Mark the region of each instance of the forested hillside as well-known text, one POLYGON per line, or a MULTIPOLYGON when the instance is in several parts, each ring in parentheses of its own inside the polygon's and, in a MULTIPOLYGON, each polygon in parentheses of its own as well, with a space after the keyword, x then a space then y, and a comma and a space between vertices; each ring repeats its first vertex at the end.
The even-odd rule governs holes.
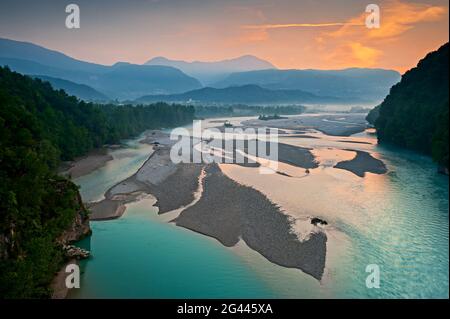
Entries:
POLYGON ((75 96, 85 101, 92 102, 101 102, 103 103, 111 100, 110 98, 98 91, 86 85, 82 84, 75 83, 67 80, 45 76, 36 75, 35 78, 40 78, 41 80, 49 82, 53 88, 58 90, 61 89, 70 95, 75 96))
POLYGON ((72 159, 106 143, 115 143, 124 138, 130 137, 150 128, 156 128, 182 124, 192 120, 194 113, 194 108, 160 103, 149 106, 127 106, 99 105, 81 102, 62 91, 54 91, 49 83, 23 76, 6 68, 0 68, 0 298, 32 298, 48 297, 50 293, 48 285, 63 261, 63 253, 56 240, 73 222, 78 215, 85 219, 87 213, 80 201, 77 187, 71 182, 56 175, 55 171, 60 161, 72 159))
POLYGON ((391 91, 382 104, 371 112, 368 117, 376 125, 379 142, 388 142, 433 156, 434 160, 447 169, 449 165, 449 143, 448 139, 449 131, 449 46, 448 42, 438 50, 430 53, 418 63, 417 67, 410 70, 403 75, 401 82, 392 87, 391 91))

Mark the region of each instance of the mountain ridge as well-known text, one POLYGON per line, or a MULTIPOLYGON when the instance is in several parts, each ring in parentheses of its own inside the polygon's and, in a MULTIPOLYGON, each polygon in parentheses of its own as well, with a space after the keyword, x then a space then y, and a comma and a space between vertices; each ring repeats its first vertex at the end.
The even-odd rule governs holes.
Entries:
POLYGON ((12 69, 25 75, 40 75, 54 77, 89 86, 116 99, 135 99, 145 94, 178 93, 202 87, 201 83, 196 79, 187 75, 180 70, 167 66, 147 66, 125 63, 120 63, 110 66, 81 61, 59 52, 52 50, 27 42, 23 42, 0 38, 0 65, 7 65, 12 69))
POLYGON ((389 92, 390 87, 399 81, 400 75, 397 71, 383 69, 351 68, 340 70, 289 69, 285 70, 276 69, 271 63, 251 55, 246 55, 236 58, 210 62, 173 60, 162 57, 156 57, 142 65, 125 62, 118 62, 110 66, 76 60, 65 54, 30 43, 0 38, 0 65, 7 65, 12 69, 23 74, 46 76, 89 86, 113 99, 124 100, 134 100, 149 95, 169 95, 185 93, 205 87, 200 81, 210 83, 206 87, 218 88, 233 87, 253 84, 269 90, 298 90, 324 97, 332 97, 374 105, 380 103, 389 92))
POLYGON ((201 104, 206 103, 222 105, 238 104, 240 103, 257 105, 311 103, 311 104, 320 103, 344 103, 345 101, 334 97, 324 96, 317 96, 311 93, 300 90, 272 90, 261 87, 257 85, 250 84, 242 86, 235 86, 224 88, 218 88, 206 87, 199 89, 186 92, 181 94, 163 95, 150 95, 144 96, 134 101, 136 103, 165 102, 171 102, 201 104))
POLYGON ((75 96, 85 101, 102 102, 106 102, 110 100, 106 95, 85 84, 81 84, 66 80, 47 76, 38 75, 34 75, 33 78, 37 78, 50 83, 55 90, 59 90, 60 89, 64 90, 67 94, 75 96))
POLYGON ((329 95, 343 98, 360 97, 370 103, 380 103, 389 92, 390 87, 400 80, 400 74, 394 70, 358 68, 349 68, 338 70, 319 70, 309 69, 299 70, 295 69, 281 70, 261 70, 233 73, 225 79, 214 84, 212 86, 218 88, 240 85, 255 84, 268 89, 298 89, 318 95, 329 95))
POLYGON ((208 85, 222 79, 235 72, 244 71, 270 69, 275 69, 276 67, 268 61, 264 60, 252 55, 243 55, 239 57, 215 61, 194 61, 174 60, 161 56, 155 57, 147 61, 144 65, 165 65, 175 67, 192 76, 200 80, 203 84, 208 85))

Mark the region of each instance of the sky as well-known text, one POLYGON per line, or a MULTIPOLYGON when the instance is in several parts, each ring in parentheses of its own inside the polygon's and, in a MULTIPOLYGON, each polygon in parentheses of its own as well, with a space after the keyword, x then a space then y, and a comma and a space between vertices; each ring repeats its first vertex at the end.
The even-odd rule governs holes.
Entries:
POLYGON ((0 37, 35 43, 64 53, 78 59, 108 65, 121 61, 140 64, 156 56, 189 61, 215 61, 250 54, 269 61, 281 69, 338 69, 350 67, 367 67, 393 69, 403 72, 412 67, 430 51, 437 49, 449 39, 449 1, 439 0, 419 0, 415 1, 397 0, 282 0, 124 0, 44 0, 38 1, 0 0, 0 37), (372 2, 380 6, 380 28, 369 29, 365 26, 366 6, 372 2), (80 29, 68 29, 65 25, 66 16, 65 7, 71 3, 77 4, 80 9, 80 29))

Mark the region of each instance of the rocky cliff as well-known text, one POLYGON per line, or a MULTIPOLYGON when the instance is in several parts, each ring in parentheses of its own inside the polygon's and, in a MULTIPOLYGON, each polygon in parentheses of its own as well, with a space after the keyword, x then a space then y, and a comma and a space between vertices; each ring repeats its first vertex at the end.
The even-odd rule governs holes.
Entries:
POLYGON ((89 217, 88 212, 83 203, 79 192, 77 192, 74 201, 74 206, 78 207, 74 218, 70 226, 57 238, 57 242, 63 245, 77 241, 82 239, 87 236, 91 234, 91 230, 89 222, 89 217))

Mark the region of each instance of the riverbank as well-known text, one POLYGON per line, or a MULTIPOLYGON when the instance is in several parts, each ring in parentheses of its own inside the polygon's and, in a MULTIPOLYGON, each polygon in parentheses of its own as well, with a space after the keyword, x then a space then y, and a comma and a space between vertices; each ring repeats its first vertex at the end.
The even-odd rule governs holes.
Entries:
MULTIPOLYGON (((317 279, 320 280, 324 271, 326 251, 326 235, 318 227, 312 232, 301 236, 305 240, 301 240, 293 231, 293 221, 261 193, 255 190, 238 184, 224 175, 217 164, 198 164, 184 163, 174 164, 170 158, 170 149, 174 142, 170 140, 167 133, 148 131, 140 142, 153 145, 153 152, 139 169, 131 176, 111 187, 105 194, 105 199, 90 206, 92 220, 107 220, 121 217, 126 208, 126 204, 137 200, 147 194, 155 197, 159 215, 181 209, 180 214, 172 222, 179 226, 216 238, 226 247, 235 246, 241 237, 250 248, 257 251, 272 262, 285 267, 297 268, 317 279), (202 181, 200 198, 194 203, 196 193, 199 188, 200 175, 205 168, 206 176, 202 181), (234 202, 231 206, 228 201, 234 202)), ((309 149, 283 144, 279 144, 279 161, 287 163, 296 167, 309 168, 317 167, 314 157, 309 149)), ((241 151, 250 156, 255 154, 247 154, 248 150, 245 146, 241 151)))
POLYGON ((108 153, 108 149, 104 148, 105 149, 97 149, 92 151, 88 154, 82 157, 80 157, 71 162, 66 162, 62 164, 59 170, 60 174, 64 176, 68 176, 72 178, 77 178, 88 174, 102 167, 109 161, 114 158, 108 153))
MULTIPOLYGON (((139 142, 153 146, 153 150, 141 167, 131 176, 115 184, 107 190, 103 200, 90 204, 88 208, 92 211, 91 220, 108 220, 121 217, 125 210, 125 204, 135 201, 146 194, 150 194, 157 199, 156 205, 161 214, 189 205, 194 199, 194 194, 197 190, 199 177, 206 164, 182 163, 174 164, 170 158, 170 148, 176 142, 170 139, 170 134, 159 131, 147 131, 139 142)), ((318 166, 314 156, 310 149, 279 143, 278 148, 278 161, 306 169, 314 168, 318 166)), ((232 157, 234 164, 249 167, 260 167, 259 162, 248 163, 248 157, 245 163, 236 163, 237 149, 235 144, 234 152, 232 157)), ((240 149, 245 155, 255 156, 258 154, 250 154, 246 142, 244 148, 240 149)))
MULTIPOLYGON (((241 185, 226 176, 216 164, 209 165, 184 163, 174 164, 170 158, 170 148, 176 142, 169 139, 169 134, 159 131, 148 131, 139 142, 153 146, 153 151, 136 173, 111 187, 105 194, 105 199, 90 206, 92 220, 107 220, 119 218, 125 212, 126 204, 148 195, 154 196, 159 215, 181 209, 180 214, 171 221, 177 225, 214 238, 227 247, 234 247, 242 238, 248 247, 258 252, 270 261, 283 267, 299 269, 318 280, 322 278, 325 266, 327 237, 320 226, 314 225, 300 228, 302 233, 297 235, 292 229, 299 231, 298 225, 260 192, 250 187, 241 185), (198 200, 193 204, 199 184, 199 177, 204 168, 207 176, 201 181, 203 192, 198 200)), ((278 143, 278 162, 298 168, 313 169, 320 167, 310 148, 278 143)), ((367 171, 382 174, 383 163, 366 152, 356 151, 356 157, 352 160, 338 163, 335 167, 348 170, 362 177, 367 171)), ((249 154, 248 146, 245 142, 241 150, 247 156, 254 156, 258 154, 249 154)), ((276 172, 281 175, 291 177, 288 173, 276 172)), ((236 144, 232 158, 236 159, 236 144)), ((294 135, 302 135, 298 128, 294 135)), ((240 166, 244 164, 233 163, 240 166)))
POLYGON ((264 127, 269 127, 290 130, 301 130, 303 134, 309 130, 316 130, 331 136, 342 136, 347 137, 357 133, 363 132, 367 127, 367 123, 365 119, 366 114, 304 114, 297 116, 293 116, 286 119, 270 120, 250 120, 242 122, 243 126, 264 127))
MULTIPOLYGON (((349 298, 436 297, 448 296, 448 231, 448 179, 433 173, 433 165, 424 158, 377 146, 375 137, 363 133, 350 137, 334 137, 312 130, 310 135, 316 138, 280 139, 283 143, 304 148, 310 152, 318 166, 306 174, 305 168, 285 163, 279 163, 280 174, 260 175, 257 168, 238 165, 220 164, 217 173, 222 173, 237 183, 225 188, 222 175, 206 180, 207 174, 202 172, 193 201, 186 206, 159 215, 155 198, 137 200, 126 205, 128 213, 118 219, 107 222, 93 222, 94 235, 81 245, 91 250, 94 257, 88 261, 82 277, 82 289, 73 292, 72 298, 160 298, 257 297, 272 296, 286 298, 349 298), (288 261, 277 260, 268 247, 271 238, 282 255, 296 249, 297 242, 284 244, 286 240, 294 239, 303 244, 312 238, 311 247, 305 249, 299 260, 304 257, 307 251, 321 255, 320 237, 313 235, 317 230, 326 234, 325 267, 320 279, 314 266, 310 274, 300 270, 301 263, 290 268, 288 261), (366 174, 363 178, 335 167, 339 162, 350 161, 356 157, 356 151, 363 151, 386 164, 391 174, 366 174), (367 290, 364 284, 367 274, 364 270, 368 262, 377 262, 384 270, 383 289, 367 290), (221 220, 219 216, 235 216, 235 206, 241 207, 239 211, 255 209, 254 196, 262 196, 276 205, 275 212, 265 200, 259 202, 268 204, 262 217, 255 211, 241 213, 255 216, 239 216, 236 222, 227 217, 221 220), (269 289, 269 293, 263 288, 247 281, 253 276, 269 289), (292 236, 278 234, 283 225, 290 227, 292 236), (233 230, 229 239, 221 233, 222 222, 224 228, 233 230), (241 187, 247 188, 260 194, 244 196, 241 187), (315 217, 325 220, 329 225, 312 224, 315 217), (421 283, 406 280, 419 274, 422 278, 421 283), (233 257, 235 261, 231 264, 224 262, 223 255, 233 257), (259 225, 266 221, 277 226, 266 228, 259 225), (205 205, 203 201, 213 196, 220 197, 205 205), (206 227, 208 234, 197 231, 194 227, 206 227), (190 228, 182 226, 182 219, 194 225, 190 228), (404 266, 405 259, 414 264, 414 268, 404 266), (218 239, 223 237, 227 240, 225 245, 218 239), (233 247, 237 234, 241 236, 233 247), (254 240, 259 244, 247 245, 254 240), (130 259, 133 269, 130 273, 130 259)), ((136 179, 121 183, 139 171, 142 179, 146 177, 162 190, 169 176, 178 177, 179 164, 174 167, 164 160, 168 154, 156 150, 150 161, 148 144, 157 146, 166 134, 155 133, 145 144, 145 152, 139 152, 139 159, 132 165, 125 164, 117 155, 107 168, 80 180, 81 189, 93 190, 92 185, 99 185, 103 195, 108 189, 115 199, 123 199, 141 186, 142 190, 149 185, 136 179), (146 161, 147 169, 140 170, 146 161)), ((168 181, 168 200, 175 198, 182 187, 171 192, 168 181)), ((191 182, 196 174, 183 173, 191 182)), ((87 198, 98 198, 97 194, 86 193, 87 198)), ((307 130, 284 133, 304 134, 307 130)), ((132 144, 143 144, 141 138, 132 144)), ((180 180, 181 187, 186 181, 180 180)))
POLYGON ((187 205, 194 200, 194 194, 198 187, 198 179, 204 164, 196 164, 184 163, 174 164, 170 158, 170 148, 174 141, 170 140, 169 134, 158 131, 148 131, 140 142, 154 146, 153 150, 141 167, 131 176, 109 188, 105 194, 105 199, 90 205, 92 220, 107 220, 121 217, 125 210, 125 204, 132 202, 147 195, 151 195, 156 197, 157 201, 156 205, 159 209, 159 214, 164 213, 187 205))
POLYGON ((66 285, 66 279, 68 274, 66 272, 66 267, 71 264, 79 265, 78 260, 74 259, 70 259, 72 260, 69 260, 62 266, 60 270, 55 276, 50 285, 50 287, 52 291, 51 299, 66 299, 68 295, 70 290, 66 285))

